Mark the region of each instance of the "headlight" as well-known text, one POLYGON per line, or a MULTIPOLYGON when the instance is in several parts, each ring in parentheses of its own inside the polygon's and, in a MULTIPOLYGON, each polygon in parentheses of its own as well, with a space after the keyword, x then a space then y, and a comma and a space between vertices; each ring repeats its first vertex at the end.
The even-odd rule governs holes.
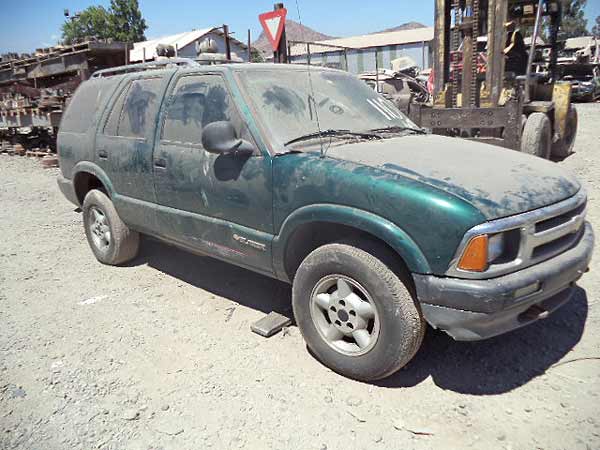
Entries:
POLYGON ((486 234, 473 237, 467 245, 458 263, 458 268, 462 270, 477 272, 482 272, 486 270, 490 264, 502 255, 505 249, 505 240, 504 233, 496 233, 498 234, 488 235, 486 234))

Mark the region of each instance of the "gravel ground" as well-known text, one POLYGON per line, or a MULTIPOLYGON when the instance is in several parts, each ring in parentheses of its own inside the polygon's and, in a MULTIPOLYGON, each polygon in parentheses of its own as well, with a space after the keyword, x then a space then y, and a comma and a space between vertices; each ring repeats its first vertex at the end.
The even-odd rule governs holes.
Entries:
MULTIPOLYGON (((146 239, 139 257, 127 267, 107 267, 96 262, 85 240, 80 216, 62 196, 55 185, 56 170, 43 170, 37 160, 1 155, 0 166, 0 449, 46 450, 65 449, 145 450, 230 449, 337 449, 360 448, 403 449, 600 449, 600 265, 598 257, 582 280, 576 299, 546 320, 501 337, 478 343, 460 343, 430 329, 420 353, 405 369, 381 383, 369 384, 345 379, 319 364, 308 352, 295 326, 267 340, 250 332, 250 324, 272 310, 290 315, 290 288, 284 284, 206 257, 194 256, 146 239)), ((559 164, 575 172, 589 190, 589 220, 600 224, 599 104, 579 105, 580 127, 575 154, 559 164)))

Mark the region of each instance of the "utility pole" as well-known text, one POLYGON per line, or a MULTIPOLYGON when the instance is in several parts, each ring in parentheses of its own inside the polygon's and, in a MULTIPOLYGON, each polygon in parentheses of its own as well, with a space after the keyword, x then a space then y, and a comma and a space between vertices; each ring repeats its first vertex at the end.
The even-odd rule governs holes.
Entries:
POLYGON ((228 25, 224 24, 223 26, 223 30, 225 43, 226 59, 231 62, 231 50, 229 34, 229 29, 228 25))
MULTIPOLYGON (((274 53, 274 62, 279 63, 287 63, 288 61, 287 43, 286 36, 286 27, 284 22, 281 38, 279 42, 278 49, 274 53)), ((285 8, 283 3, 276 3, 274 6, 275 11, 285 8)))

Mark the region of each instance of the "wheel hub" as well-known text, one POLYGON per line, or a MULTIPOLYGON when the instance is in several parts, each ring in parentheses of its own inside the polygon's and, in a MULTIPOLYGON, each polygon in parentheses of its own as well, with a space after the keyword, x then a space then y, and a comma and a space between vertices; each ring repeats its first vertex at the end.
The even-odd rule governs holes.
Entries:
POLYGON ((311 298, 311 313, 314 324, 325 341, 336 350, 344 354, 353 355, 364 354, 372 348, 378 338, 379 330, 379 321, 375 306, 366 290, 356 281, 348 277, 340 275, 330 275, 319 281, 313 290, 311 298))
POLYGON ((109 225, 105 214, 99 209, 93 206, 90 210, 90 215, 91 219, 89 227, 94 245, 101 251, 106 251, 110 245, 111 239, 111 234, 109 225))

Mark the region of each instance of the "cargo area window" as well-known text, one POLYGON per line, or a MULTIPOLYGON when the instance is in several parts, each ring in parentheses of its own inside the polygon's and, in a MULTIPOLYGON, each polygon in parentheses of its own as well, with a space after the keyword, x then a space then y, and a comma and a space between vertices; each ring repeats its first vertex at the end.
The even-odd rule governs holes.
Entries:
POLYGON ((108 93, 112 92, 117 80, 105 79, 98 80, 90 80, 80 85, 70 102, 61 123, 60 132, 81 133, 87 133, 90 129, 95 128, 98 118, 99 111, 108 93))
POLYGON ((244 128, 234 106, 222 77, 218 75, 196 75, 182 77, 177 83, 168 105, 163 127, 161 139, 172 143, 180 143, 188 145, 201 145, 203 127, 210 123, 217 121, 231 121, 239 135, 244 132, 244 128))

